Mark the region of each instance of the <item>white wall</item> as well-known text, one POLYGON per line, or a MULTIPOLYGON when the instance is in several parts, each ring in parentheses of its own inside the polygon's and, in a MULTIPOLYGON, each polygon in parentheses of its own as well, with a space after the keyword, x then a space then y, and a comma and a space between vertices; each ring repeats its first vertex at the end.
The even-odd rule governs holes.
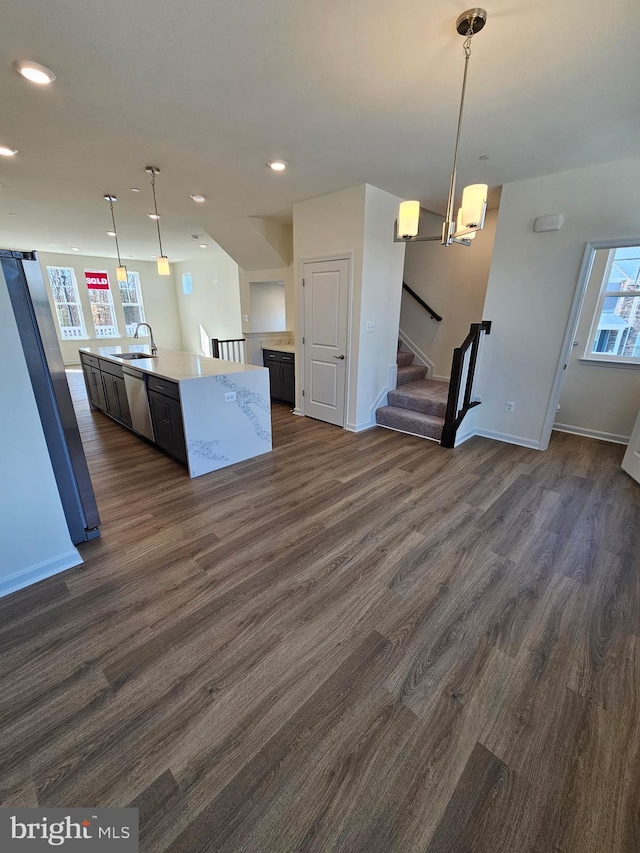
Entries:
MULTIPOLYGON (((438 242, 409 243, 406 247, 404 281, 442 317, 442 321, 435 321, 407 292, 403 290, 400 326, 402 331, 426 357, 431 378, 449 380, 453 349, 462 343, 469 331, 470 324, 482 320, 497 221, 497 210, 488 210, 484 229, 476 234, 471 247, 454 245, 445 248, 438 242)), ((431 229, 421 228, 421 232, 439 233, 442 223, 441 219, 435 220, 431 229)))
POLYGON ((370 185, 365 186, 365 220, 359 330, 358 371, 355 428, 360 430, 375 424, 375 408, 387 402, 381 398, 390 390, 391 370, 395 386, 395 369, 405 253, 405 244, 393 242, 394 225, 401 199, 370 185), (367 320, 375 323, 375 332, 366 332, 367 320))
POLYGON ((575 338, 579 345, 572 349, 560 400, 561 409, 556 416, 556 423, 560 428, 572 430, 614 440, 628 441, 640 407, 640 368, 631 368, 610 363, 606 364, 581 360, 591 343, 590 330, 610 252, 607 248, 596 251, 575 338))
POLYGON ((53 472, 14 317, 4 279, 0 270, 0 358, 3 368, 0 374, 0 396, 4 403, 3 416, 0 420, 0 464, 2 491, 0 504, 0 596, 81 563, 81 559, 71 541, 53 472))
POLYGON ((480 366, 478 388, 484 402, 475 410, 479 432, 536 447, 541 446, 545 417, 551 402, 553 386, 586 241, 625 238, 640 238, 640 208, 637 191, 640 181, 640 157, 603 165, 505 185, 502 192, 494 249, 483 316, 493 322, 492 332, 485 342, 484 357, 480 366), (536 216, 563 213, 566 221, 558 232, 534 233, 532 227, 536 216), (514 414, 504 412, 507 400, 517 403, 514 414))
MULTIPOLYGON (((351 294, 349 318, 347 428, 356 430, 372 426, 372 410, 388 390, 389 372, 395 364, 404 255, 404 244, 393 243, 393 228, 400 199, 374 187, 363 184, 294 205, 294 266, 296 278, 297 316, 300 316, 301 294, 301 269, 304 261, 328 258, 349 257, 351 262, 351 294), (367 319, 376 322, 376 332, 364 332, 367 319)), ((296 362, 297 402, 301 401, 302 351, 298 343, 296 362)))
POLYGON ((242 332, 238 265, 222 248, 211 244, 202 257, 174 264, 175 283, 184 351, 210 355, 210 348, 204 351, 204 343, 212 338, 231 339, 242 337, 242 332), (193 292, 190 296, 183 293, 182 273, 191 273, 193 282, 193 292))
MULTIPOLYGON (((295 204, 293 208, 293 239, 296 306, 296 316, 300 317, 302 301, 301 274, 303 261, 347 257, 351 259, 351 282, 352 296, 349 319, 351 333, 349 337, 349 362, 347 366, 347 382, 349 403, 346 421, 355 423, 356 413, 355 401, 357 382, 357 360, 351 356, 357 352, 359 344, 359 322, 353 323, 353 317, 360 318, 360 298, 364 236, 365 184, 357 186, 295 204)), ((296 338, 296 402, 299 409, 301 400, 303 365, 300 333, 296 338)))
MULTIPOLYGON (((75 364, 79 362, 78 347, 128 345, 133 340, 125 335, 125 319, 119 295, 116 274, 117 261, 112 258, 103 258, 78 255, 62 255, 43 252, 38 254, 44 277, 48 283, 46 266, 72 267, 75 272, 88 338, 83 340, 61 340, 56 324, 64 364, 75 364), (118 329, 122 336, 115 338, 97 338, 93 336, 90 302, 84 276, 84 270, 104 270, 108 271, 118 329)), ((152 326, 156 343, 159 347, 182 350, 182 338, 173 276, 159 276, 155 262, 129 261, 127 265, 128 269, 139 273, 146 321, 152 326)), ((55 315, 51 291, 47 288, 52 311, 55 315)))
POLYGON ((250 311, 251 331, 286 331, 285 292, 284 281, 253 281, 249 283, 250 297, 250 311))
POLYGON ((296 326, 295 299, 293 265, 281 268, 249 271, 239 268, 241 315, 249 317, 247 321, 242 320, 242 327, 243 333, 253 331, 251 313, 251 302, 249 288, 249 282, 274 281, 284 281, 285 287, 285 328, 294 333, 296 326))

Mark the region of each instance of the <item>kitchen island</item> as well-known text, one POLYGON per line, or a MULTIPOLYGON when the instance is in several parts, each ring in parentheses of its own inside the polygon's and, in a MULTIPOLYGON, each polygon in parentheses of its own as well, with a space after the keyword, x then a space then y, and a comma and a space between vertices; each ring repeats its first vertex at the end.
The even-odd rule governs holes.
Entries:
POLYGON ((268 370, 264 368, 160 348, 153 357, 147 345, 84 347, 79 352, 91 407, 102 411, 120 424, 146 438, 187 466, 192 478, 268 452, 272 449, 268 370))

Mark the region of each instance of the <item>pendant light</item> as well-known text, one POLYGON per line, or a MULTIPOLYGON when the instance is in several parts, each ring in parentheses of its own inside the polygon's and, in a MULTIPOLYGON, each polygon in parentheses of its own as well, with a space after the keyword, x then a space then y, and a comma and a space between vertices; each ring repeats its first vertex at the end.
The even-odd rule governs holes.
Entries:
POLYGON ((116 196, 109 194, 105 194, 104 199, 109 202, 113 226, 113 234, 116 246, 118 260, 118 264, 116 272, 117 282, 127 282, 127 270, 126 266, 122 264, 120 254, 113 204, 118 200, 116 196))
POLYGON ((157 259, 157 270, 159 275, 170 275, 170 269, 168 257, 164 254, 162 245, 157 204, 155 186, 155 179, 160 170, 156 167, 149 166, 145 168, 146 173, 151 174, 151 182, 154 204, 154 213, 152 217, 156 223, 159 243, 160 253, 157 259))
POLYGON ((398 242, 429 241, 440 241, 442 245, 448 246, 455 242, 469 247, 477 231, 483 229, 486 210, 488 188, 486 184, 477 184, 466 187, 463 193, 461 206, 458 210, 456 219, 454 219, 454 204, 456 187, 457 165, 468 70, 472 37, 484 28, 487 18, 487 12, 481 8, 473 8, 461 14, 456 21, 456 29, 459 35, 465 36, 463 47, 465 62, 451 177, 445 219, 443 223, 441 236, 418 236, 420 205, 418 201, 401 202, 394 241, 398 242))

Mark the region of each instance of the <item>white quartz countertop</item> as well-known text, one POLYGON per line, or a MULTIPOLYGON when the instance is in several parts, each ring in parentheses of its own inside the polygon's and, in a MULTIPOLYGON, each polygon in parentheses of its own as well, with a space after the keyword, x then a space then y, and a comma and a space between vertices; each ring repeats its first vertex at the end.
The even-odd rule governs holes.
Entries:
POLYGON ((266 368, 202 356, 196 354, 159 348, 155 358, 129 360, 118 358, 116 353, 137 352, 150 352, 150 344, 141 345, 89 347, 80 348, 80 352, 97 357, 152 375, 179 382, 204 377, 229 375, 264 369, 266 368))
POLYGON ((274 351, 291 353, 295 353, 295 345, 270 345, 263 342, 262 349, 265 350, 270 350, 274 351))

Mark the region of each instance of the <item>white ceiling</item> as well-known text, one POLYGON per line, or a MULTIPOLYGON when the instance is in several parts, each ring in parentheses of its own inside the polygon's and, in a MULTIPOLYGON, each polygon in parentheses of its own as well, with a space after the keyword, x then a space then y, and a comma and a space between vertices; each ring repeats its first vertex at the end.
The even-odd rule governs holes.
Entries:
MULTIPOLYGON (((124 258, 148 259, 158 252, 153 223, 144 215, 152 206, 146 164, 160 166, 157 188, 167 251, 172 261, 202 252, 190 236, 214 231, 217 223, 244 216, 288 218, 294 202, 366 181, 403 197, 419 197, 427 208, 441 210, 446 197, 463 64, 462 43, 453 26, 466 5, 458 0, 401 0, 126 0, 3 0, 0 39, 0 143, 20 149, 17 157, 0 161, 0 245, 69 252, 73 244, 85 254, 114 255, 105 192, 117 194, 116 213, 124 258), (34 59, 52 68, 58 78, 51 87, 37 87, 18 76, 10 66, 15 59, 34 59), (288 160, 291 168, 277 176, 264 163, 276 156, 288 160), (196 205, 188 197, 194 191, 208 195, 207 205, 196 205)), ((638 98, 637 0, 535 0, 495 0, 488 8, 488 25, 474 40, 459 169, 459 183, 482 181, 494 185, 640 154, 640 113, 638 98)))

